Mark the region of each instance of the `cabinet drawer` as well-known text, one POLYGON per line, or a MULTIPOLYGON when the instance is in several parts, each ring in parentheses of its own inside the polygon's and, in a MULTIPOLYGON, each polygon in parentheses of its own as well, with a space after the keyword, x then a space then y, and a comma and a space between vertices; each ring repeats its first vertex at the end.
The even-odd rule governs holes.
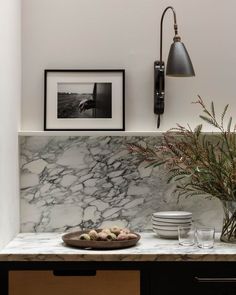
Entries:
POLYGON ((228 262, 173 262, 161 263, 161 262, 152 269, 151 275, 151 295, 163 294, 168 295, 178 294, 185 295, 236 295, 236 264, 228 262))
POLYGON ((68 274, 62 275, 64 274, 60 272, 55 276, 52 271, 11 271, 9 274, 9 295, 50 295, 54 294, 59 295, 75 295, 79 294, 84 295, 125 295, 140 295, 140 271, 114 271, 97 271, 96 273, 87 275, 80 276, 68 274))
POLYGON ((196 289, 198 294, 209 295, 235 295, 236 293, 236 278, 234 277, 230 278, 224 277, 219 278, 211 277, 205 278, 197 277, 195 278, 196 284, 196 289))

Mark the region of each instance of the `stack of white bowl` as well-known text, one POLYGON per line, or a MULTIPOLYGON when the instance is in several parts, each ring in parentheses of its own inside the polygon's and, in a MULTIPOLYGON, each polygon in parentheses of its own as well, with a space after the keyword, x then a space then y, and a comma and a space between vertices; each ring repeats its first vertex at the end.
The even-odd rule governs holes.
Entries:
POLYGON ((191 225, 192 221, 192 213, 183 211, 163 211, 161 212, 156 212, 152 214, 152 224, 154 232, 155 232, 161 237, 166 238, 170 238, 174 239, 178 237, 178 226, 187 226, 191 225))

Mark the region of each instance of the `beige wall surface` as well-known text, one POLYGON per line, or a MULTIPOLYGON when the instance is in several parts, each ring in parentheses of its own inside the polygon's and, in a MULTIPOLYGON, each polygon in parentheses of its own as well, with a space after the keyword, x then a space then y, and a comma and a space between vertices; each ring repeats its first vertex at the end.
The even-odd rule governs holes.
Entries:
POLYGON ((21 13, 20 4, 20 0, 8 0, 6 1, 0 1, 0 38, 1 42, 0 51, 0 97, 1 101, 0 114, 0 185, 1 189, 0 196, 0 206, 1 210, 0 217, 0 248, 6 244, 18 231, 19 225, 19 199, 18 146, 18 138, 17 133, 19 126, 21 83, 21 52, 20 40, 21 34, 20 17, 21 13))
MULTIPOLYGON (((163 9, 169 5, 173 5, 176 10, 179 27, 179 32, 191 56, 197 76, 193 78, 167 78, 166 85, 166 108, 160 131, 170 128, 177 122, 183 124, 190 123, 194 126, 198 121, 199 107, 192 104, 198 93, 208 101, 215 100, 219 112, 226 103, 230 103, 232 114, 236 115, 235 83, 236 79, 235 71, 236 61, 235 53, 236 43, 235 35, 236 21, 235 13, 236 9, 236 2, 232 0, 225 1, 201 0, 95 0, 22 0, 23 8, 23 79, 22 130, 43 130, 43 70, 47 68, 67 69, 94 68, 126 68, 126 129, 139 131, 156 130, 156 118, 153 112, 153 61, 159 58, 159 35, 160 19, 163 9)), ((173 34, 173 21, 171 12, 168 12, 164 21, 164 57, 166 61, 173 34)))

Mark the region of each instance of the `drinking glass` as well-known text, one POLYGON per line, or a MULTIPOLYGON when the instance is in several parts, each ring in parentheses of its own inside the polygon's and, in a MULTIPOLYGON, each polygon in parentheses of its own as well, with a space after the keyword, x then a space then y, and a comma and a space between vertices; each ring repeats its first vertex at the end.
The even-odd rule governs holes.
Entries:
POLYGON ((215 231, 215 229, 211 227, 203 227, 201 228, 197 228, 196 233, 197 243, 198 247, 206 249, 209 249, 214 247, 215 231))
POLYGON ((184 226, 178 226, 178 234, 179 244, 183 246, 191 246, 195 244, 195 227, 191 224, 192 225, 184 226))

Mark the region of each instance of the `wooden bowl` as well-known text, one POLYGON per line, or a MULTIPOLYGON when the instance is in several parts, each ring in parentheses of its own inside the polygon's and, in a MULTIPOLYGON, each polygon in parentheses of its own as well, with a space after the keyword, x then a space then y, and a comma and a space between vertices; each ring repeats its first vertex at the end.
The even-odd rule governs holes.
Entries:
MULTIPOLYGON (((64 234, 62 237, 62 239, 66 245, 84 249, 108 249, 120 249, 135 246, 141 237, 140 238, 140 234, 134 233, 138 237, 135 239, 126 240, 120 241, 98 241, 88 240, 90 241, 84 240, 79 240, 79 236, 82 234, 90 232, 88 231, 90 230, 84 231, 78 231, 70 233, 64 234)), ((102 231, 102 229, 97 229, 99 230, 95 230, 98 232, 102 231)))

